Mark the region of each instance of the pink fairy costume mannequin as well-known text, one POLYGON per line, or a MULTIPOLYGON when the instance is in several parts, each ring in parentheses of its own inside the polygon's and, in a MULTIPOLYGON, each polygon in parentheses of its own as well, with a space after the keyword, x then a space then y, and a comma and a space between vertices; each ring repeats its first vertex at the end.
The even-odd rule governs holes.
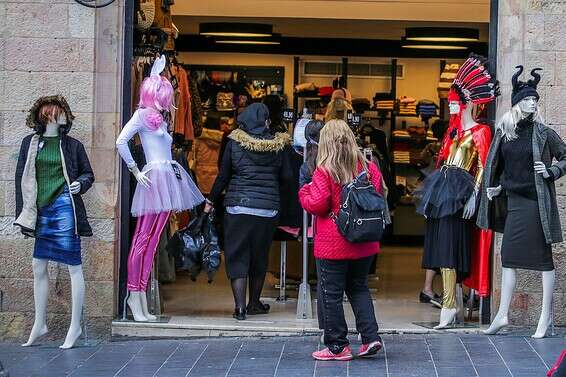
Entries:
POLYGON ((171 212, 191 209, 203 202, 204 198, 186 171, 171 156, 172 137, 168 133, 168 123, 163 119, 162 112, 168 112, 172 109, 173 89, 169 81, 160 75, 166 65, 165 56, 155 60, 150 76, 143 81, 141 89, 139 106, 121 132, 116 142, 118 152, 138 182, 132 203, 131 214, 138 218, 128 259, 128 273, 127 286, 129 293, 127 303, 131 310, 135 321, 155 320, 157 318, 150 314, 147 307, 147 298, 145 294, 159 239, 171 212), (135 134, 139 134, 147 163, 140 172, 128 148, 128 142, 135 134))

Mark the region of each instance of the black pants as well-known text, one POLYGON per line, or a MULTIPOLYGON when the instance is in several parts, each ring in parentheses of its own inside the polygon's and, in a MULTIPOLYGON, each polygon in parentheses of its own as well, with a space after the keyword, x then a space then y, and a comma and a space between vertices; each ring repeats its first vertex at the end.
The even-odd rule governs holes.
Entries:
POLYGON ((357 330, 361 333, 363 343, 367 344, 380 339, 372 300, 368 286, 368 273, 374 256, 355 260, 338 260, 318 259, 319 268, 320 292, 318 296, 322 301, 322 311, 324 322, 324 344, 334 353, 340 353, 349 343, 347 337, 348 329, 344 314, 343 301, 343 296, 345 292, 351 304, 355 317, 357 330))
POLYGON ((234 215, 226 213, 224 217, 224 230, 225 256, 227 276, 231 279, 251 277, 265 275, 268 265, 269 252, 278 221, 278 217, 269 218, 250 215, 234 215))

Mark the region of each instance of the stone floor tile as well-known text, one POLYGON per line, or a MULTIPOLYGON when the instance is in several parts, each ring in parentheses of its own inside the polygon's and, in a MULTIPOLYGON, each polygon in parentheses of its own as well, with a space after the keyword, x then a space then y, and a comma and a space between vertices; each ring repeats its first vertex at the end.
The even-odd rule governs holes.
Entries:
POLYGON ((475 377, 477 376, 476 372, 473 367, 437 367, 438 377, 475 377))

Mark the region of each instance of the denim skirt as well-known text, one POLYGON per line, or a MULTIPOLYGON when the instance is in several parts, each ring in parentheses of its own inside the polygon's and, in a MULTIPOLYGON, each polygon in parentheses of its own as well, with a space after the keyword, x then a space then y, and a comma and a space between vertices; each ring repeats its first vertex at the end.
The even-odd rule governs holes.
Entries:
POLYGON ((67 186, 64 191, 50 204, 38 209, 38 215, 36 227, 35 242, 33 257, 39 259, 45 259, 69 265, 79 265, 82 263, 81 258, 81 242, 80 238, 75 231, 75 221, 72 200, 67 186))

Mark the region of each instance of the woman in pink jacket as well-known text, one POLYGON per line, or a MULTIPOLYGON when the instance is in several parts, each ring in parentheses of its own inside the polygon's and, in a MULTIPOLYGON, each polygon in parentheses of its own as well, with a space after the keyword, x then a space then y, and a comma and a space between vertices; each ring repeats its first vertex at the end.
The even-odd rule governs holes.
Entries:
POLYGON ((347 337, 348 328, 345 320, 343 306, 343 296, 345 292, 352 306, 356 320, 356 326, 362 337, 362 345, 357 355, 359 357, 372 355, 378 352, 382 346, 367 279, 373 255, 379 253, 379 242, 361 243, 350 243, 340 233, 330 214, 339 212, 342 186, 349 183, 365 168, 369 174, 371 182, 378 192, 382 192, 381 181, 381 173, 375 164, 367 161, 359 150, 353 133, 343 120, 331 120, 325 125, 320 134, 320 141, 318 149, 317 166, 312 178, 312 182, 302 187, 299 192, 300 202, 306 211, 316 216, 315 224, 314 253, 316 259, 322 291, 316 294, 323 304, 324 324, 324 343, 328 348, 312 353, 313 357, 318 360, 351 360, 353 357, 347 337))

